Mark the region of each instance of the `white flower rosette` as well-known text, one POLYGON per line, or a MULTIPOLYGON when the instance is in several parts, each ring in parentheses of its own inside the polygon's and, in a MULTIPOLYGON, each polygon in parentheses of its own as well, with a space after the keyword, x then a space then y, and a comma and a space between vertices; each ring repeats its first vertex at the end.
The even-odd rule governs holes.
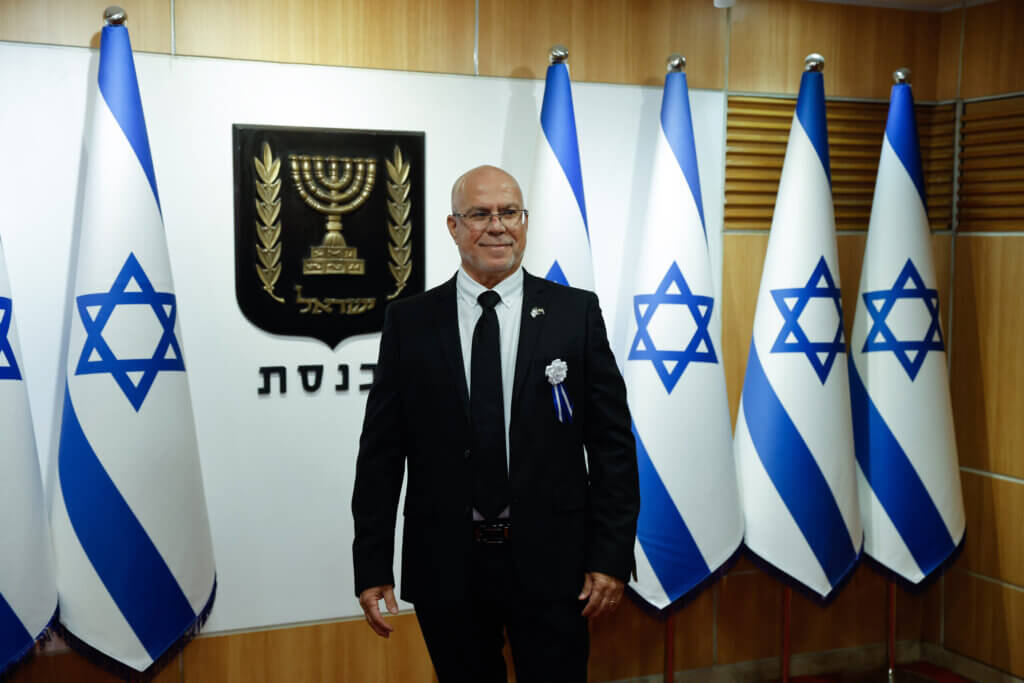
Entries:
POLYGON ((552 387, 552 395, 557 418, 561 423, 571 423, 573 411, 572 406, 563 383, 567 376, 567 364, 560 359, 555 359, 545 367, 545 375, 552 387))

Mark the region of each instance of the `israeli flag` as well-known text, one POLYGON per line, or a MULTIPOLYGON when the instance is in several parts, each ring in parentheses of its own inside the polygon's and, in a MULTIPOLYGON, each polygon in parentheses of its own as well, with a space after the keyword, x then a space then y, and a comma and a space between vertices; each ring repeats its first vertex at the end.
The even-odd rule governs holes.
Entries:
POLYGON ((548 67, 540 120, 541 126, 527 207, 530 211, 529 234, 524 261, 527 270, 561 284, 589 290, 594 290, 594 279, 578 142, 568 66, 563 62, 555 62, 548 67))
POLYGON ((56 480, 51 515, 62 623, 72 645, 140 672, 196 632, 211 608, 215 591, 215 570, 179 321, 154 171, 127 29, 122 24, 103 27, 94 120, 89 135, 80 239, 74 283, 56 480))
POLYGON ((756 308, 753 332, 735 433, 734 448, 746 525, 745 541, 750 550, 775 567, 822 596, 828 596, 859 559, 863 536, 858 510, 848 376, 843 367, 845 349, 830 174, 823 79, 821 71, 808 70, 803 74, 782 172, 756 308))
POLYGON ((14 305, 7 275, 2 243, 0 243, 0 439, 0 545, 3 549, 3 558, 0 562, 0 677, 26 654, 54 619, 57 606, 57 597, 49 532, 43 499, 42 484, 14 317, 14 305))
POLYGON ((629 349, 624 367, 637 448, 641 493, 636 549, 638 578, 629 585, 651 605, 663 609, 706 579, 735 552, 742 540, 743 530, 732 452, 731 428, 719 334, 711 315, 718 304, 714 291, 685 72, 666 74, 659 132, 655 145, 646 220, 636 237, 641 242, 630 294, 632 305, 629 349))
POLYGON ((908 84, 893 85, 887 125, 883 141, 852 333, 849 366, 861 516, 865 532, 865 552, 910 582, 918 583, 950 556, 965 535, 965 519, 957 459, 944 341, 940 324, 939 299, 926 210, 925 191, 911 88, 908 84))

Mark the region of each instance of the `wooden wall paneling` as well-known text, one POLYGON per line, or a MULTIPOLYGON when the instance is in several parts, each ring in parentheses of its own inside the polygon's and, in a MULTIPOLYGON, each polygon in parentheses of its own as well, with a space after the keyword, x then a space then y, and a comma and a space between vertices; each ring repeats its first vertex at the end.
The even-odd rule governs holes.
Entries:
POLYGON ((991 231, 1024 230, 1024 96, 1005 99, 967 103, 964 108, 962 128, 959 210, 959 231, 991 231))
POLYGON ((934 99, 938 101, 952 100, 959 97, 958 91, 961 60, 961 37, 963 30, 964 11, 960 8, 943 12, 939 15, 940 31, 937 43, 934 46, 934 55, 937 61, 936 85, 934 99))
POLYGON ((868 227, 881 146, 884 135, 888 106, 884 103, 854 102, 832 102, 827 103, 827 112, 834 212, 837 229, 864 230, 868 227))
POLYGON ((961 235, 956 236, 955 280, 951 342, 951 390, 960 464, 974 468, 1024 478, 1024 422, 1020 419, 1024 411, 1024 356, 1020 341, 1024 333, 1024 308, 1020 304, 1018 284, 1024 280, 1024 236, 961 235))
POLYGON ((714 652, 715 594, 718 585, 705 589, 693 599, 677 609, 675 618, 674 651, 675 670, 681 670, 708 667, 714 664, 714 652))
POLYGON ((275 683, 279 681, 376 681, 382 683, 404 683, 408 681, 436 681, 415 615, 405 614, 389 618, 396 628, 388 639, 377 637, 362 619, 301 627, 286 628, 232 635, 200 637, 184 651, 184 683, 275 683))
MULTIPOLYGON (((104 9, 113 3, 108 0, 53 0, 13 1, 0 2, 0 40, 78 46, 99 47, 100 32, 104 24, 103 15, 104 9)), ((171 19, 170 0, 124 0, 118 3, 127 13, 127 23, 134 51, 170 53, 171 19)))
POLYGON ((963 72, 960 97, 969 98, 1024 90, 1024 71, 1019 67, 1024 60, 1024 44, 1020 39, 1020 29, 1024 22, 1024 4, 1016 0, 1000 0, 967 8, 963 55, 963 72))
POLYGON ((782 614, 782 584, 761 570, 729 573, 717 584, 718 590, 717 634, 718 652, 717 664, 726 664, 778 656, 781 650, 780 645, 782 614))
POLYGON ((590 625, 591 638, 589 668, 589 681, 607 681, 651 675, 661 672, 664 655, 664 621, 637 604, 635 596, 627 596, 612 617, 598 620, 590 625))
MULTIPOLYGON (((758 570, 758 565, 753 562, 745 551, 741 553, 736 560, 728 569, 728 573, 742 573, 758 570)), ((735 414, 733 418, 735 422, 735 414)))
POLYGON ((932 234, 932 253, 936 275, 943 339, 948 350, 949 346, 951 318, 950 284, 953 277, 952 268, 952 251, 953 237, 951 233, 932 234))
POLYGON ((967 538, 962 555, 957 562, 959 567, 1007 582, 1024 588, 1024 544, 1021 540, 1021 523, 1024 518, 1024 484, 962 471, 961 478, 967 523, 967 538))
POLYGON ((379 0, 373 3, 350 0, 327 2, 300 0, 289 2, 233 0, 175 0, 176 50, 178 54, 313 64, 472 74, 475 13, 474 0, 447 0, 440 2, 425 0, 379 0))
POLYGON ((943 44, 953 38, 952 31, 942 31, 942 17, 937 13, 790 0, 745 0, 731 9, 731 24, 729 89, 742 92, 797 93, 805 56, 814 51, 825 56, 825 89, 828 96, 883 98, 888 96, 892 70, 902 66, 912 68, 919 99, 923 101, 937 100, 936 79, 939 65, 935 55, 937 34, 940 49, 959 49, 959 33, 951 46, 943 44))
POLYGON ((794 653, 822 651, 884 642, 886 638, 886 620, 887 616, 886 579, 862 562, 831 601, 825 605, 795 590, 792 605, 792 647, 794 653))
MULTIPOLYGON (((664 618, 654 614, 652 609, 639 603, 633 595, 620 605, 615 615, 591 623, 591 637, 589 669, 589 681, 606 681, 639 678, 662 673, 664 665, 664 618)), ((712 630, 714 603, 712 589, 707 589, 677 611, 675 618, 675 663, 678 670, 706 667, 713 664, 712 630)))
POLYGON ((727 102, 726 162, 724 221, 725 229, 769 229, 795 106, 795 100, 733 96, 729 96, 727 102))
POLYGON ((956 568, 946 574, 945 607, 945 647, 956 652, 981 661, 1017 676, 1024 676, 1024 620, 1024 590, 977 577, 956 568))
POLYGON ((572 80, 655 85, 663 85, 666 57, 677 51, 687 57, 687 80, 691 88, 723 88, 725 70, 726 12, 704 2, 673 2, 669 0, 600 0, 570 0, 560 3, 532 0, 505 2, 498 0, 480 0, 479 67, 481 75, 543 79, 548 65, 548 51, 553 44, 564 44, 568 49, 572 80))
POLYGON ((930 225, 933 230, 946 230, 952 228, 952 216, 955 144, 955 121, 956 109, 954 103, 934 106, 916 106, 917 121, 928 214, 930 225))
POLYGON ((924 640, 929 642, 938 643, 940 639, 942 592, 942 583, 938 576, 918 586, 910 586, 899 581, 896 585, 896 638, 901 641, 917 641, 924 640))
MULTIPOLYGON (((9 678, 0 678, 7 683, 118 683, 124 679, 106 671, 73 651, 64 650, 59 652, 39 654, 22 663, 9 678)), ((171 662, 152 679, 150 683, 178 683, 180 679, 180 657, 171 662)))

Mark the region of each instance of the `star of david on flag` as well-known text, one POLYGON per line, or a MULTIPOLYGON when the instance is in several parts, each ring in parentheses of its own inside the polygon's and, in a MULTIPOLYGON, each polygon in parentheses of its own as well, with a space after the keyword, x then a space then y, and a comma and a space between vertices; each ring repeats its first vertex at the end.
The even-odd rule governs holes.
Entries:
POLYGON ((866 352, 893 351, 911 380, 915 379, 929 351, 945 351, 939 321, 938 290, 926 287, 912 260, 908 258, 891 289, 865 292, 862 296, 872 320, 872 326, 868 332, 862 350, 866 352), (919 299, 928 312, 929 324, 922 340, 899 340, 887 322, 897 301, 919 299), (908 287, 908 283, 912 283, 914 287, 908 287))
POLYGON ((131 253, 108 292, 77 296, 77 307, 87 334, 87 338, 77 365, 76 374, 110 373, 136 411, 139 410, 159 372, 164 371, 186 371, 174 330, 176 311, 176 297, 170 292, 156 292, 134 254, 131 253), (117 306, 145 305, 151 309, 161 328, 161 333, 152 356, 145 358, 118 358, 102 334, 117 306))
POLYGON ((892 89, 889 112, 882 144, 851 338, 851 351, 848 363, 856 451, 860 514, 865 532, 865 553, 909 582, 918 583, 942 566, 963 540, 966 529, 943 336, 941 332, 939 298, 911 85, 899 81, 892 89))
POLYGON ((754 554, 822 597, 829 597, 856 565, 864 542, 858 507, 848 373, 830 371, 845 351, 824 94, 823 59, 811 54, 802 77, 774 209, 734 437, 734 451, 746 527, 745 544, 754 554))
POLYGON ((9 337, 11 325, 12 302, 10 298, 0 297, 0 380, 18 380, 22 378, 20 372, 9 337))
POLYGON ((102 31, 94 114, 89 130, 78 251, 75 257, 64 397, 50 519, 60 600, 60 619, 67 643, 130 680, 143 671, 152 673, 173 658, 168 655, 196 635, 212 609, 216 593, 216 574, 176 299, 150 147, 127 28, 114 19, 102 31))
POLYGON ((634 302, 627 339, 631 339, 623 368, 636 442, 641 501, 636 544, 636 578, 628 584, 635 594, 660 610, 705 585, 740 546, 743 531, 734 466, 731 456, 731 427, 724 371, 717 354, 721 340, 720 328, 714 324, 715 295, 686 77, 682 70, 667 73, 651 169, 649 194, 643 223, 631 238, 638 240, 639 256, 623 274, 624 293, 634 302))
POLYGON ((38 454, 35 441, 27 387, 17 362, 20 353, 11 291, 8 281, 3 246, 0 242, 0 538, 3 558, 0 562, 0 680, 7 680, 6 674, 30 652, 38 639, 43 637, 54 620, 57 607, 57 596, 38 454))
POLYGON ((556 61, 547 68, 533 171, 527 202, 531 212, 531 228, 523 263, 526 269, 556 283, 591 290, 595 287, 578 139, 568 65, 563 61, 556 61))
POLYGON ((652 362, 667 392, 671 394, 690 362, 716 363, 717 359, 709 333, 709 329, 714 301, 712 297, 696 295, 692 293, 677 263, 673 261, 654 294, 643 294, 634 296, 634 310, 637 326, 637 331, 628 356, 628 360, 648 360, 652 362), (658 348, 651 336, 649 326, 659 307, 664 305, 682 305, 687 307, 696 325, 694 334, 684 349, 658 348))
POLYGON ((822 256, 804 287, 771 289, 771 294, 784 320, 783 326, 771 349, 772 353, 804 353, 824 385, 837 355, 845 350, 843 339, 843 321, 839 288, 835 284, 824 257, 822 256), (833 302, 837 315, 837 325, 834 334, 826 330, 833 337, 826 341, 811 341, 800 321, 801 316, 810 301, 817 298, 828 299, 833 302))

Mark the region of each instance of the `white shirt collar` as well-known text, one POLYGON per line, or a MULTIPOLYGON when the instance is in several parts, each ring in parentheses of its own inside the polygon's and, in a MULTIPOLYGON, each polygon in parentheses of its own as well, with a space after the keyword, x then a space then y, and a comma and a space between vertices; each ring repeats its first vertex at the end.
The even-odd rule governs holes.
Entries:
MULTIPOLYGON (((500 294, 502 304, 511 307, 515 298, 521 294, 524 280, 521 264, 515 272, 504 279, 491 289, 500 294)), ((457 289, 460 295, 467 298, 473 305, 479 305, 477 299, 482 292, 488 289, 479 283, 466 273, 465 269, 461 265, 457 272, 456 283, 457 289)))

